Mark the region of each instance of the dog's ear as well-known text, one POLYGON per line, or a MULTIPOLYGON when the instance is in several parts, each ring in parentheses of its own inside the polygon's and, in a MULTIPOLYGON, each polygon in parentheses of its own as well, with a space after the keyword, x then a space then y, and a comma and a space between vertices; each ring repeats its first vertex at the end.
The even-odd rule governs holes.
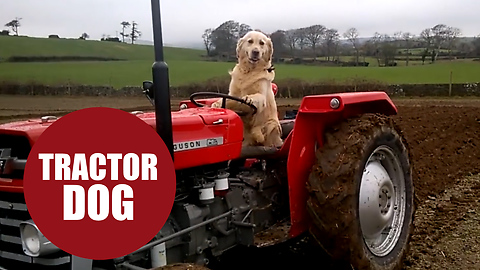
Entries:
POLYGON ((273 54, 273 44, 270 38, 267 38, 266 42, 267 50, 265 56, 265 60, 266 62, 270 62, 272 60, 273 54))
POLYGON ((237 43, 236 52, 236 54, 237 60, 240 56, 240 51, 242 47, 245 40, 245 38, 243 37, 239 39, 237 43))

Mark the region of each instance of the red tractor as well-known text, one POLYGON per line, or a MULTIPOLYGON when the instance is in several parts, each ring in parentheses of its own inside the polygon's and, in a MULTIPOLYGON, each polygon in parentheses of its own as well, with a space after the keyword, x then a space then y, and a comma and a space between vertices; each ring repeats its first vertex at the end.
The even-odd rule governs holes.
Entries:
POLYGON ((174 205, 167 221, 154 239, 134 253, 108 261, 93 261, 77 257, 51 246, 30 218, 23 195, 22 177, 27 157, 36 140, 54 119, 47 117, 37 120, 8 123, 0 126, 0 266, 10 269, 80 269, 155 269, 178 263, 190 263, 208 266, 208 262, 237 245, 264 247, 272 245, 309 233, 332 258, 345 260, 355 269, 400 269, 407 253, 414 212, 414 192, 408 151, 401 133, 390 117, 398 111, 385 92, 363 92, 305 96, 293 119, 282 120, 284 145, 279 149, 259 146, 242 148, 243 124, 236 112, 223 108, 211 108, 207 105, 219 98, 245 101, 222 93, 195 93, 188 100, 181 103, 179 111, 171 112, 168 71, 163 54, 159 0, 152 0, 152 8, 156 61, 153 66, 153 82, 143 82, 144 92, 156 109, 151 113, 135 113, 138 117, 156 129, 169 149, 176 169, 177 187, 174 205))

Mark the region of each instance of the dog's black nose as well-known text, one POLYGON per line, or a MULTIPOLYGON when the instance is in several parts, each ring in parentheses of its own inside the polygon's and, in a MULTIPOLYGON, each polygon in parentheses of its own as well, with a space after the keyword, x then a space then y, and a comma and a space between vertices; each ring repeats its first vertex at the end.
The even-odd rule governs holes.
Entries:
POLYGON ((252 56, 257 57, 259 56, 259 51, 257 50, 253 50, 252 52, 252 56))

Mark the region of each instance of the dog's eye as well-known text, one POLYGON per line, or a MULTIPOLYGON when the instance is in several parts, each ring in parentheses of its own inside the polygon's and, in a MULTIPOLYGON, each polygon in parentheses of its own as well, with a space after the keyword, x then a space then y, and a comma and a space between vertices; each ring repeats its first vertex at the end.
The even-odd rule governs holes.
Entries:
POLYGON ((249 39, 251 40, 248 40, 248 43, 253 44, 253 40, 249 39))
POLYGON ((265 43, 263 41, 260 41, 259 43, 262 47, 265 43))

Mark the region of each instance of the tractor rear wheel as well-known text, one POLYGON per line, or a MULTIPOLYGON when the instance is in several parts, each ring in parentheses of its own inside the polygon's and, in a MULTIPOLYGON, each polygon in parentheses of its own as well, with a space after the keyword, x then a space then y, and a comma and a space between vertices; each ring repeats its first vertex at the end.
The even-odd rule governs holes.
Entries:
POLYGON ((320 245, 335 259, 347 261, 353 269, 365 269, 386 270, 401 269, 403 261, 408 251, 408 245, 413 228, 414 200, 414 192, 409 154, 403 137, 391 118, 375 114, 366 114, 356 118, 352 118, 326 131, 324 145, 317 150, 317 161, 313 168, 309 178, 307 187, 310 195, 307 204, 307 208, 313 220, 313 225, 310 232, 320 245))

